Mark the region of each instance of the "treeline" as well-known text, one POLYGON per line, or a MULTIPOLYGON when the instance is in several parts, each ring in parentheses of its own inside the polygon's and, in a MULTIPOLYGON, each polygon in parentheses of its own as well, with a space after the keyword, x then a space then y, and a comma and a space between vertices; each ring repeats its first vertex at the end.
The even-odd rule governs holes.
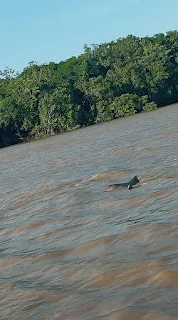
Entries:
POLYGON ((124 116, 155 109, 162 106, 178 102, 178 31, 170 31, 165 34, 158 34, 152 37, 139 38, 130 35, 112 42, 99 45, 84 46, 84 53, 77 57, 73 57, 65 61, 40 65, 32 62, 19 75, 9 69, 2 71, 0 78, 0 147, 34 139, 38 139, 47 135, 68 131, 83 126, 106 121, 124 116))

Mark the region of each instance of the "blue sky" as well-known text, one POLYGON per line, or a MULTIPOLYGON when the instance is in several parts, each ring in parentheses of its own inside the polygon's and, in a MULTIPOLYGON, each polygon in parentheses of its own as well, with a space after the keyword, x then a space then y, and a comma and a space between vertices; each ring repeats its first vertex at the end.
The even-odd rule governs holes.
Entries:
POLYGON ((76 0, 0 0, 0 41, 1 45, 0 54, 0 71, 7 67, 20 71, 27 66, 30 61, 37 61, 39 64, 52 62, 58 62, 82 53, 84 44, 98 44, 114 40, 120 37, 124 37, 130 34, 142 37, 147 35, 151 36, 157 33, 164 33, 170 30, 178 30, 178 0, 76 0))

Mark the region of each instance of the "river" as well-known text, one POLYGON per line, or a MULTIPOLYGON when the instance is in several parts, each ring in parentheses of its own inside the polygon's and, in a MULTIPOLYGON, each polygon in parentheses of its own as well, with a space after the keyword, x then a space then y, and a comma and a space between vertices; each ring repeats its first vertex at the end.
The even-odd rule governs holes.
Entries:
POLYGON ((137 115, 93 126, 34 142, 9 147, 0 150, 1 179, 0 184, 0 316, 2 320, 53 320, 117 320, 170 320, 178 319, 178 120, 178 106, 174 105, 151 112, 137 115), (106 192, 108 184, 128 181, 135 175, 141 178, 140 183, 132 190, 124 189, 106 192))

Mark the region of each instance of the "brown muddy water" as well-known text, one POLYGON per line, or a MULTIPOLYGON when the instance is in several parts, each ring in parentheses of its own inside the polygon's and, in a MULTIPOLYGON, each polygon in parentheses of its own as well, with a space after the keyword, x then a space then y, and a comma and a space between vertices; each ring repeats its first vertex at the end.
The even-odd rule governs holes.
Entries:
POLYGON ((0 317, 4 320, 30 319, 37 320, 67 319, 74 320, 135 320, 144 319, 169 320, 178 319, 178 120, 178 106, 174 105, 152 112, 138 115, 83 129, 36 142, 11 147, 0 150, 1 179, 0 214, 0 317), (107 185, 127 181, 135 175, 142 177, 138 187, 131 190, 123 189, 106 193, 107 185))

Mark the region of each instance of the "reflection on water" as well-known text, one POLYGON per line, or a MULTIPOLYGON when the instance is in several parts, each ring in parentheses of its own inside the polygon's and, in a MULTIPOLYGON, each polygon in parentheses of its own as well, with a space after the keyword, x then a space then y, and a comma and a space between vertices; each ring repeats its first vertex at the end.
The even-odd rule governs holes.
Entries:
POLYGON ((153 319, 164 320, 178 319, 178 199, 178 154, 177 123, 178 109, 176 105, 153 112, 90 127, 74 132, 31 143, 15 146, 1 150, 1 154, 0 237, 1 244, 0 249, 0 315, 2 319, 15 320, 29 319, 40 320, 64 319, 81 320, 114 320, 118 319, 125 320, 153 319), (139 185, 132 190, 125 189, 107 192, 107 186, 112 183, 117 183, 130 180, 135 174, 142 178, 139 185))

